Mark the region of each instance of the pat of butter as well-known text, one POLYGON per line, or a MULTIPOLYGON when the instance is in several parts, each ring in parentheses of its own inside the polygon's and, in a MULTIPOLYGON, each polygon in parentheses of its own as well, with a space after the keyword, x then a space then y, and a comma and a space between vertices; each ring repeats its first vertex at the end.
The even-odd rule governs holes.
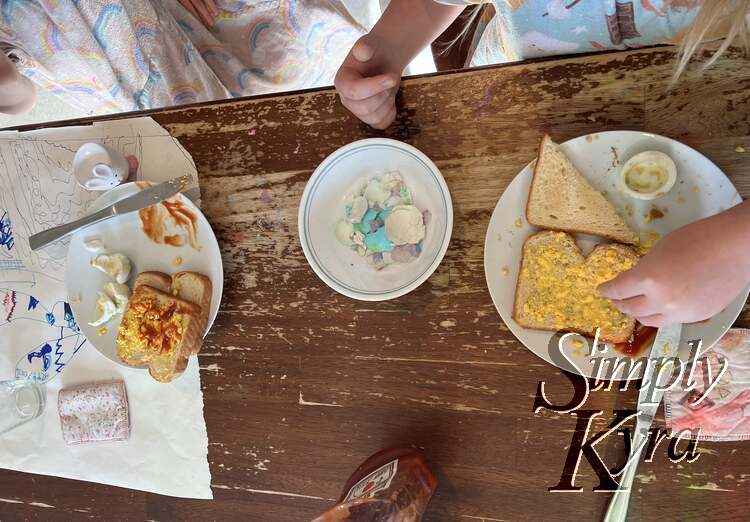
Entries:
POLYGON ((667 155, 658 151, 646 151, 631 157, 624 165, 621 171, 621 180, 623 191, 631 197, 644 200, 651 200, 662 196, 672 188, 676 180, 676 167, 674 161, 667 155))

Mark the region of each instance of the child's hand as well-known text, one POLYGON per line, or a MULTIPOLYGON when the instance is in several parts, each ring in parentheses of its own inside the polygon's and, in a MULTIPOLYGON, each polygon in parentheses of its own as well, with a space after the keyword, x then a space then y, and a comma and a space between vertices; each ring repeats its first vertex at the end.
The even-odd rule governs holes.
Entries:
POLYGON ((178 0, 180 4, 208 29, 212 28, 216 21, 216 19, 219 14, 219 10, 216 5, 214 0, 178 0))
POLYGON ((658 327, 674 323, 689 323, 707 319, 722 311, 750 282, 750 206, 746 203, 715 216, 696 222, 672 232, 657 242, 651 251, 633 268, 599 287, 601 294, 613 300, 614 307, 632 316, 645 325, 658 327))
POLYGON ((384 129, 392 123, 396 115, 395 97, 402 72, 405 67, 396 50, 383 39, 371 33, 360 38, 354 45, 336 74, 334 83, 343 105, 364 122, 378 129, 384 129))
POLYGON ((28 112, 34 107, 36 100, 36 89, 33 83, 26 77, 20 74, 16 68, 15 64, 2 52, 0 52, 0 113, 11 114, 20 114, 28 112))

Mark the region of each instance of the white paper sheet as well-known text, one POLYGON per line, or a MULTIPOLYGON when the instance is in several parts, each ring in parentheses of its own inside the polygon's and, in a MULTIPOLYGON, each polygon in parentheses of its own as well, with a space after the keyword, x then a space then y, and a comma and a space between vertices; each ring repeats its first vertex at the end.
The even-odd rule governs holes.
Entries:
POLYGON ((22 377, 46 382, 47 404, 42 417, 0 436, 0 467, 101 483, 174 496, 213 499, 207 457, 207 438, 197 357, 192 357, 185 373, 171 384, 158 384, 144 371, 120 367, 102 356, 79 333, 66 302, 65 274, 66 243, 31 253, 27 239, 29 235, 82 216, 97 195, 78 187, 70 168, 77 147, 89 141, 102 143, 139 159, 137 180, 164 181, 190 172, 197 178, 194 162, 182 146, 151 118, 135 118, 84 126, 26 132, 0 132, 0 380, 22 377), (75 384, 120 378, 126 382, 131 422, 131 437, 127 442, 101 443, 69 447, 63 443, 57 410, 58 390, 75 384))

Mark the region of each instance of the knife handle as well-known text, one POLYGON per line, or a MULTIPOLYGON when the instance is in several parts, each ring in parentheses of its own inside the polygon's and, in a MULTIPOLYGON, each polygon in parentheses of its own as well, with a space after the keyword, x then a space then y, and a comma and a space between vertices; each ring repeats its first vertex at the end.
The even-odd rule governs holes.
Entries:
POLYGON ((77 230, 94 224, 107 218, 114 215, 112 209, 108 207, 92 214, 83 217, 77 220, 46 230, 35 234, 29 237, 29 244, 32 251, 35 251, 63 238, 71 234, 77 230))

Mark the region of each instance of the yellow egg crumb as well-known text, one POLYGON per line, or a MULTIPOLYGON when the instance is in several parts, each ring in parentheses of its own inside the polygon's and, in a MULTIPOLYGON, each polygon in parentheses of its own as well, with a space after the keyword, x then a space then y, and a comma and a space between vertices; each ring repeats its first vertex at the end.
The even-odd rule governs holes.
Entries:
POLYGON ((700 188, 699 186, 695 186, 693 189, 693 190, 695 193, 699 193, 700 192, 700 188))
POLYGON ((746 150, 745 148, 741 146, 737 146, 735 149, 735 152, 739 153, 743 153, 747 151, 746 150))
POLYGON ((501 269, 501 272, 503 276, 507 276, 509 273, 509 269, 507 266, 503 266, 501 269))
POLYGON ((180 256, 176 256, 178 257, 175 257, 174 262, 175 265, 181 265, 183 260, 182 259, 180 256))
POLYGON ((682 204, 686 202, 685 201, 684 197, 680 196, 678 196, 676 200, 678 204, 682 204))
POLYGON ((661 237, 659 233, 651 231, 641 231, 639 242, 635 249, 642 256, 649 252, 652 247, 657 240, 661 237))
POLYGON ((98 335, 100 336, 104 336, 107 332, 107 329, 104 325, 97 330, 98 335))
POLYGON ((582 340, 578 338, 573 338, 571 341, 572 346, 573 346, 580 349, 581 348, 585 345, 584 344, 582 340))
POLYGON ((591 135, 587 135, 585 138, 588 143, 589 141, 589 143, 593 141, 593 137, 591 135))
POLYGON ((523 224, 522 218, 519 217, 515 222, 515 226, 518 228, 521 228, 523 224))

